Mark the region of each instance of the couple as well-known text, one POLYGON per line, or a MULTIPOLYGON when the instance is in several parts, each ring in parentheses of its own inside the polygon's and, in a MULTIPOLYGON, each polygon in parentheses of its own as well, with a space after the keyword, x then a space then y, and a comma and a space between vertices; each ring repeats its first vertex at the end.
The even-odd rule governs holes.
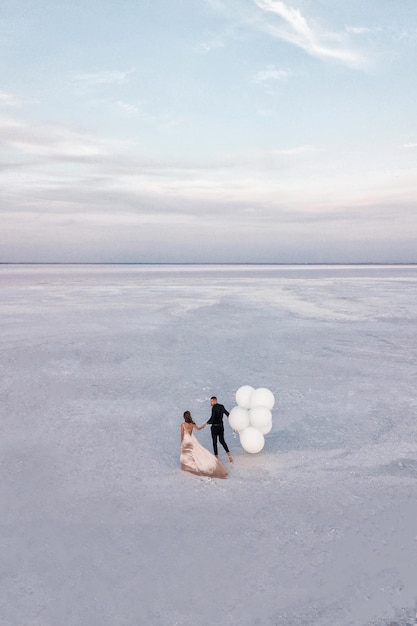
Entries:
POLYGON ((229 413, 222 404, 217 403, 217 399, 214 395, 210 400, 212 408, 212 413, 210 419, 200 427, 195 424, 189 411, 184 411, 184 421, 181 425, 181 437, 180 460, 182 470, 191 472, 198 475, 220 478, 227 478, 227 471, 218 459, 218 448, 217 441, 219 441, 225 450, 231 463, 233 459, 224 438, 223 413, 228 417, 229 413), (211 431, 214 453, 214 455, 204 448, 193 435, 193 429, 201 430, 209 424, 211 425, 211 431))

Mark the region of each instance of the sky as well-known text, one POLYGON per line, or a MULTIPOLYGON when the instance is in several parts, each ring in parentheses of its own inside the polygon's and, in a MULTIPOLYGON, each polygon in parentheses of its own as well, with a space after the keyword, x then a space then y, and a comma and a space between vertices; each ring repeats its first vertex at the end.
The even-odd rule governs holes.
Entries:
POLYGON ((283 263, 416 262, 417 212, 417 3, 413 0, 289 0, 70 0, 3 0, 0 15, 0 262, 140 262, 283 263))

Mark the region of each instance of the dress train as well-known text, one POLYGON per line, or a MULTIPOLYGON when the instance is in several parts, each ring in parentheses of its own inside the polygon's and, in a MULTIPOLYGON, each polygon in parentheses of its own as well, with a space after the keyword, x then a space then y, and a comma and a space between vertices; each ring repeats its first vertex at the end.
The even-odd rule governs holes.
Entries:
POLYGON ((227 478, 227 471, 218 459, 208 450, 202 446, 193 434, 189 434, 185 428, 180 450, 180 459, 181 469, 197 475, 214 477, 219 478, 227 478))

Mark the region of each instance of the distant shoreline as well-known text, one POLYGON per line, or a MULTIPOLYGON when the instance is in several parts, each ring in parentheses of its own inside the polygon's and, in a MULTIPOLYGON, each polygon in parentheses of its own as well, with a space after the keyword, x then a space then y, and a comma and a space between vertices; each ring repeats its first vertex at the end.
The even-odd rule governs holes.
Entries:
POLYGON ((28 261, 10 262, 0 262, 0 266, 265 266, 288 267, 294 266, 309 267, 313 267, 332 266, 336 267, 345 266, 402 266, 413 266, 417 265, 417 261, 403 262, 338 262, 246 262, 74 262, 70 261, 66 262, 32 262, 28 261))

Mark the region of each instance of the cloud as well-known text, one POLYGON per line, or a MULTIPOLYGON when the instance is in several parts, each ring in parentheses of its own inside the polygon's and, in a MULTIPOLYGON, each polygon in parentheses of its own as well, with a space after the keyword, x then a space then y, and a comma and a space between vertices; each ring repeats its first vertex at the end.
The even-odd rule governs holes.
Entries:
POLYGON ((417 143, 405 143, 407 144, 403 144, 403 148, 408 149, 416 149, 417 147, 417 143))
POLYGON ((118 206, 135 212, 145 209, 158 212, 158 205, 166 214, 167 206, 184 215, 184 206, 188 207, 186 212, 191 215, 205 203, 220 207, 220 214, 231 203, 241 203, 242 195, 254 203, 259 193, 264 200, 276 186, 269 181, 270 173, 296 168, 299 161, 310 160, 311 146, 302 146, 285 149, 251 151, 219 155, 216 159, 199 161, 191 160, 161 161, 134 154, 131 144, 111 140, 62 125, 33 125, 29 121, 16 119, 1 119, 0 124, 0 141, 8 155, 4 165, 0 163, 0 174, 2 178, 2 206, 15 209, 36 206, 41 216, 48 206, 56 213, 71 206, 71 211, 89 212, 94 207, 115 212, 117 220, 118 206), (22 176, 26 183, 22 187, 22 176))
POLYGON ((20 106, 20 104, 14 95, 9 93, 0 93, 0 107, 16 108, 20 106))
POLYGON ((317 149, 313 146, 306 144, 287 148, 279 148, 263 150, 248 150, 223 156, 213 165, 212 169, 220 171, 227 169, 232 169, 245 171, 253 174, 257 172, 261 175, 269 175, 270 170, 277 171, 277 169, 287 169, 292 165, 296 168, 300 161, 310 160, 312 156, 317 155, 317 149))
POLYGON ((265 69, 257 72, 254 77, 254 81, 262 83, 273 81, 284 81, 288 79, 292 74, 289 70, 278 69, 273 65, 268 65, 265 69))
POLYGON ((134 72, 134 68, 126 71, 105 70, 96 72, 86 73, 81 73, 74 75, 74 80, 86 83, 92 85, 99 85, 120 84, 125 82, 128 76, 134 72))
POLYGON ((203 42, 198 46, 197 50, 202 52, 204 53, 208 53, 214 50, 219 49, 224 47, 224 43, 219 39, 218 38, 214 38, 207 41, 203 42))
POLYGON ((125 113, 130 114, 135 114, 139 112, 139 111, 138 107, 129 103, 124 102, 124 101, 119 100, 115 103, 119 109, 125 113))
POLYGON ((351 27, 346 27, 346 31, 350 34, 358 35, 367 34, 372 34, 377 33, 382 31, 381 27, 359 27, 349 26, 351 27))
MULTIPOLYGON (((368 226, 378 221, 375 215, 381 203, 391 199, 390 206, 395 207, 395 216, 377 214, 380 221, 399 223, 398 228, 412 232, 414 213, 405 210, 405 205, 414 206, 415 171, 406 172, 397 189, 393 188, 393 182, 399 178, 396 172, 384 176, 384 184, 377 172, 371 181, 358 166, 354 172, 345 171, 338 162, 333 170, 333 155, 327 155, 327 165, 322 163, 323 150, 307 143, 290 146, 276 145, 274 149, 240 150, 208 159, 154 159, 134 151, 135 143, 119 142, 61 125, 34 124, 27 120, 1 119, 0 124, 0 142, 4 144, 8 167, 0 165, 1 187, 0 209, 3 229, 6 218, 10 226, 28 232, 34 223, 43 224, 50 234, 44 241, 45 250, 58 231, 68 249, 70 245, 66 239, 69 227, 73 229, 75 242, 87 230, 94 238, 96 230, 108 233, 111 242, 135 232, 144 246, 151 235, 158 242, 164 231, 185 240, 219 226, 219 230, 260 233, 260 241, 288 224, 307 229, 310 225, 333 224, 342 231, 349 222, 353 228, 371 230, 368 226), (406 182, 413 200, 403 194, 406 182)), ((15 248, 26 252, 21 243, 22 238, 15 235, 15 248)), ((9 245, 7 231, 3 231, 1 243, 9 245)), ((38 242, 41 250, 42 239, 39 235, 38 242)))
POLYGON ((40 160, 50 159, 57 160, 83 160, 91 158, 103 157, 109 152, 103 141, 94 136, 62 126, 44 125, 34 125, 14 119, 1 119, 0 124, 0 140, 3 145, 16 151, 21 158, 29 155, 40 160))
POLYGON ((264 23, 263 28, 273 36, 288 42, 302 49, 310 55, 321 59, 337 61, 351 67, 358 67, 363 65, 363 59, 360 54, 350 49, 344 33, 326 33, 312 27, 298 9, 291 8, 283 2, 276 0, 255 0, 257 6, 267 13, 271 13, 279 17, 280 21, 276 23, 264 23))

